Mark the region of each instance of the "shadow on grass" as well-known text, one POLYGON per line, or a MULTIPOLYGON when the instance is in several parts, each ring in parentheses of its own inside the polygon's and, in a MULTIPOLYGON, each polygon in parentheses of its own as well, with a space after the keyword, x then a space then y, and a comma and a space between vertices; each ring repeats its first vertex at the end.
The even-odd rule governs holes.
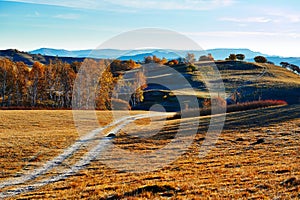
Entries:
POLYGON ((259 127, 266 127, 270 125, 270 124, 274 124, 279 123, 290 120, 300 118, 300 105, 298 104, 294 104, 296 105, 292 105, 281 107, 275 107, 262 109, 250 110, 243 112, 232 113, 228 114, 226 120, 225 124, 224 129, 231 129, 229 130, 236 129, 244 128, 259 127))
POLYGON ((172 197, 177 191, 175 188, 168 185, 159 186, 157 185, 152 185, 148 186, 143 186, 134 190, 124 193, 120 195, 115 195, 105 198, 107 200, 112 200, 123 199, 127 197, 131 197, 138 196, 143 193, 148 192, 154 193, 159 193, 161 197, 172 197))

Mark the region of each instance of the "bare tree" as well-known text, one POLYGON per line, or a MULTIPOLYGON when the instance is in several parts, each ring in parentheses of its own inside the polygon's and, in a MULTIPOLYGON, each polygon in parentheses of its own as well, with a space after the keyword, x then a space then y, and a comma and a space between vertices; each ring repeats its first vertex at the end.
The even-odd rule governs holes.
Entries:
POLYGON ((187 53, 186 58, 185 58, 188 63, 192 64, 196 61, 195 56, 193 53, 187 53))

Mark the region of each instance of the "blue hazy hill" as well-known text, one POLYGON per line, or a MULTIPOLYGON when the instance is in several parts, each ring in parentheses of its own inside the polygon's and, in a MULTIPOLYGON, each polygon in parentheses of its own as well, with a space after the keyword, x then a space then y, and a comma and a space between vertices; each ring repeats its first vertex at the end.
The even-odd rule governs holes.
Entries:
POLYGON ((143 61, 145 57, 154 55, 160 58, 175 59, 179 57, 184 57, 188 53, 194 53, 196 60, 202 55, 206 55, 210 52, 215 59, 216 60, 223 60, 229 56, 229 54, 244 54, 246 58, 244 60, 254 62, 253 57, 260 55, 265 56, 269 61, 273 62, 278 65, 281 62, 287 62, 300 66, 300 57, 287 57, 273 56, 269 55, 243 48, 244 49, 232 48, 223 48, 203 50, 174 50, 152 49, 123 50, 115 49, 98 49, 94 50, 90 49, 84 50, 67 50, 61 49, 43 48, 42 48, 28 52, 34 54, 38 54, 50 56, 67 57, 71 57, 84 58, 88 57, 95 58, 109 58, 114 59, 127 60, 131 59, 135 61, 143 61))

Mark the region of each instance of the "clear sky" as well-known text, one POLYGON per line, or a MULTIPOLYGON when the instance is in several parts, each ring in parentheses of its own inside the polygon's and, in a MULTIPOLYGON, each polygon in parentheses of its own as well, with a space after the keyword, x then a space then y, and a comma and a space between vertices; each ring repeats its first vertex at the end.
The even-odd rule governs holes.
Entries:
POLYGON ((9 0, 5 1, 0 0, 0 49, 15 48, 26 51, 43 47, 73 50, 78 49, 91 49, 95 48, 108 39, 123 32, 135 29, 153 27, 170 29, 186 35, 195 41, 204 49, 219 48, 247 48, 272 55, 291 56, 300 57, 300 0, 294 0, 172 0, 98 0, 9 0))

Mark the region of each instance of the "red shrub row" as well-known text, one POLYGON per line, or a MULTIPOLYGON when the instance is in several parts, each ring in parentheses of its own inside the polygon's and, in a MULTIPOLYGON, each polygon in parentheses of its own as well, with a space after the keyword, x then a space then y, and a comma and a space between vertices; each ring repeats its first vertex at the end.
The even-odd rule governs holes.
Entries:
MULTIPOLYGON (((226 108, 226 113, 241 111, 246 111, 246 110, 262 108, 273 106, 286 105, 287 105, 287 102, 283 100, 259 100, 261 101, 256 101, 241 103, 230 105, 229 104, 226 108)), ((190 114, 190 116, 194 116, 195 113, 193 112, 198 112, 199 114, 199 111, 193 110, 186 110, 177 113, 174 115, 175 116, 168 119, 177 119, 181 118, 181 116, 184 112, 184 116, 188 117, 190 114)), ((201 108, 200 111, 200 116, 204 116, 211 115, 211 107, 206 107, 208 108, 201 108)), ((220 108, 221 109, 215 108, 213 114, 219 114, 223 113, 224 109, 220 108)))
POLYGON ((262 100, 258 101, 248 102, 243 103, 235 104, 227 106, 227 113, 231 112, 240 111, 248 110, 253 109, 268 107, 272 106, 283 105, 287 105, 287 102, 283 100, 262 100))

